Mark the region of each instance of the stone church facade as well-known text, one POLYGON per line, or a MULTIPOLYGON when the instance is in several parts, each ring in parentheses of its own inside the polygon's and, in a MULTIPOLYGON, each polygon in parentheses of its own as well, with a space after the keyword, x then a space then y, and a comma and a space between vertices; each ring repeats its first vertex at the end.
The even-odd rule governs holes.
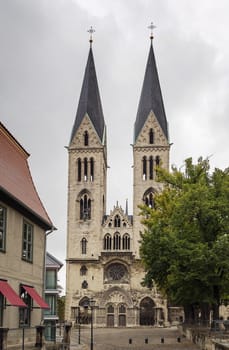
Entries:
POLYGON ((107 156, 106 127, 99 92, 92 48, 90 48, 77 111, 68 149, 69 159, 67 252, 66 263, 66 312, 65 318, 74 322, 80 313, 81 324, 91 321, 87 306, 92 297, 97 305, 94 309, 94 321, 97 326, 106 327, 129 327, 145 325, 155 325, 166 324, 170 321, 168 311, 167 302, 160 294, 156 288, 150 289, 143 287, 141 283, 144 276, 144 270, 139 255, 140 233, 143 229, 140 221, 138 204, 153 206, 154 193, 161 190, 161 184, 156 181, 156 166, 160 164, 168 170, 169 164, 169 152, 170 148, 167 123, 160 86, 153 49, 153 37, 151 36, 150 50, 146 67, 144 80, 134 127, 133 160, 133 215, 129 215, 127 208, 123 209, 118 203, 114 206, 109 215, 106 214, 107 180, 107 156))

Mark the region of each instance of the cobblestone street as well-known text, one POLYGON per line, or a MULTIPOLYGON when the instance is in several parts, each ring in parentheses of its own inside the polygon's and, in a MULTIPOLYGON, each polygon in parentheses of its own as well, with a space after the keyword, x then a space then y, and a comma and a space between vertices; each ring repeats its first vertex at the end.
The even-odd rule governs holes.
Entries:
MULTIPOLYGON (((168 328, 157 328, 146 327, 142 328, 102 328, 94 329, 94 350, 147 350, 145 349, 151 350, 170 349, 179 350, 183 349, 198 350, 197 346, 191 343, 183 337, 181 337, 176 327, 168 328)), ((82 349, 90 349, 90 328, 84 329, 81 330, 81 346, 78 345, 78 329, 73 329, 71 337, 71 350, 82 349)))

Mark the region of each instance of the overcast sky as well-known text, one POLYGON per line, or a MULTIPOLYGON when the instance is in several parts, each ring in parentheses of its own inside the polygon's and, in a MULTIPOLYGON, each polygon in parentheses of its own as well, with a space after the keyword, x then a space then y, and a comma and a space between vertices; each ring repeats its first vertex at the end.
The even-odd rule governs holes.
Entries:
MULTIPOLYGON (((91 25, 95 28, 93 51, 108 137, 108 213, 117 200, 125 209, 125 199, 128 198, 130 211, 132 210, 132 154, 133 130, 150 44, 148 27, 152 21, 157 27, 154 31, 154 48, 167 118, 169 124, 171 148, 171 163, 181 167, 185 158, 192 156, 196 160, 199 156, 210 157, 212 167, 227 168, 229 141, 228 133, 229 119, 229 0, 223 0, 79 0, 0 0, 0 119, 30 154, 29 162, 33 178, 42 201, 58 231, 48 237, 48 251, 64 263, 65 258, 68 157, 66 147, 69 141, 78 103, 89 47, 87 31, 91 25)), ((63 267, 60 277, 61 285, 65 285, 65 270, 63 267)))

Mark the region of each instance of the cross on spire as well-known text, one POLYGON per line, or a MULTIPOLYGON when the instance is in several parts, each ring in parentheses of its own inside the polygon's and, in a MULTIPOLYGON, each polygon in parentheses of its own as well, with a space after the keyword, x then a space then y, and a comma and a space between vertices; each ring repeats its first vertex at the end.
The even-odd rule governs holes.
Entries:
POLYGON ((151 32, 150 39, 152 43, 153 35, 153 29, 157 27, 153 24, 153 22, 151 22, 151 23, 148 27, 149 30, 150 28, 151 32))
POLYGON ((90 33, 90 37, 89 41, 90 43, 90 47, 92 47, 92 43, 93 41, 92 36, 95 31, 92 26, 91 26, 89 30, 86 32, 90 33))

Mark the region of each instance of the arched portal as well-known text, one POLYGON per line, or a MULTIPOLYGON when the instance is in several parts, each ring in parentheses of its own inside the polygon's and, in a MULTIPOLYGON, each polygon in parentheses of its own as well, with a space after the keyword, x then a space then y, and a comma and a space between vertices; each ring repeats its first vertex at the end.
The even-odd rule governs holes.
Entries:
POLYGON ((80 320, 82 324, 90 324, 91 320, 91 313, 88 313, 89 299, 89 298, 85 296, 85 297, 82 298, 79 303, 79 306, 81 310, 80 316, 80 320))
POLYGON ((147 297, 146 297, 141 301, 140 306, 140 325, 154 325, 155 321, 155 308, 154 310, 155 304, 154 302, 151 298, 147 297))

